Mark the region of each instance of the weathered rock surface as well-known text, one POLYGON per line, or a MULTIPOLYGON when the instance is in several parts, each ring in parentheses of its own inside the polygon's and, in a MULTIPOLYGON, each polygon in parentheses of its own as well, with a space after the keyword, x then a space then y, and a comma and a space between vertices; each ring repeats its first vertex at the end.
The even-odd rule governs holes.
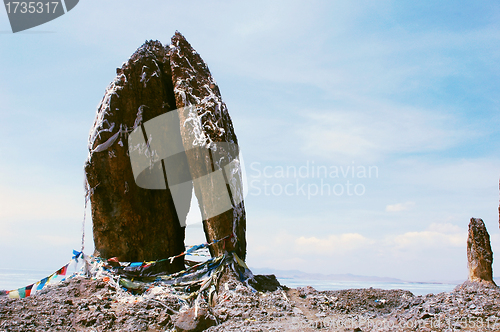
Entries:
MULTIPOLYGON (((93 229, 95 246, 100 255, 105 258, 117 257, 121 261, 147 261, 175 256, 184 250, 184 226, 190 203, 193 185, 202 212, 205 234, 208 242, 228 238, 209 247, 213 257, 226 251, 235 251, 241 259, 245 259, 246 253, 245 229, 246 225, 241 178, 241 169, 239 165, 237 139, 226 106, 221 99, 220 92, 205 63, 181 34, 177 32, 172 39, 172 44, 165 47, 158 42, 146 42, 117 72, 117 76, 107 89, 106 93, 98 109, 96 119, 89 138, 89 156, 85 166, 92 208, 93 229), (170 127, 163 137, 151 137, 147 121, 166 113, 179 109, 190 109, 186 106, 196 106, 193 112, 177 111, 178 131, 180 146, 185 149, 184 159, 177 157, 175 167, 165 166, 167 159, 152 161, 148 171, 161 179, 147 188, 136 185, 147 177, 146 171, 134 178, 130 156, 135 151, 150 151, 153 160, 156 152, 152 147, 158 140, 168 142, 172 131, 170 127), (179 178, 188 176, 191 181, 180 191, 176 191, 175 183, 169 181, 172 170, 180 174, 179 178), (143 146, 129 146, 128 139, 132 132, 144 134, 143 146), (214 209, 225 199, 227 207, 222 213, 213 214, 214 209), (179 207, 179 200, 184 203, 179 207)), ((183 257, 173 261, 170 271, 177 271, 183 268, 183 257)))
POLYGON ((95 280, 77 277, 46 288, 36 295, 23 299, 10 299, 6 297, 0 297, 0 331, 121 331, 146 331, 153 326, 162 331, 167 327, 172 327, 171 316, 180 309, 179 299, 166 292, 139 298, 133 296, 107 282, 102 279, 95 280))
POLYGON ((487 231, 483 220, 478 218, 470 218, 469 229, 467 243, 467 252, 469 275, 468 280, 474 282, 479 282, 494 283, 492 270, 493 254, 490 243, 490 237, 487 231))
POLYGON ((216 325, 216 321, 214 316, 210 314, 208 310, 204 308, 200 308, 192 307, 180 313, 179 314, 174 322, 175 330, 179 332, 200 332, 205 330, 212 326, 216 325))
MULTIPOLYGON (((218 323, 205 331, 394 331, 498 331, 500 327, 500 289, 492 285, 474 282, 466 282, 451 292, 418 296, 404 290, 354 289, 334 291, 317 291, 311 287, 307 287, 262 293, 253 292, 235 278, 221 281, 218 303, 207 311, 203 309, 203 316, 213 316, 218 323)), ((57 285, 51 285, 37 295, 23 299, 11 299, 0 295, 0 331, 172 331, 183 315, 182 302, 166 289, 154 288, 141 296, 133 296, 101 279, 76 278, 57 285)))
POLYGON ((274 291, 281 288, 282 287, 275 275, 256 275, 251 279, 249 279, 249 283, 252 287, 261 292, 274 291))
MULTIPOLYGON (((200 122, 191 121, 190 114, 183 113, 179 114, 181 123, 188 123, 192 126, 182 126, 181 130, 188 130, 192 132, 201 132, 205 134, 193 136, 186 132, 183 136, 184 148, 192 153, 187 153, 191 174, 193 179, 199 178, 211 171, 222 169, 238 155, 237 140, 227 108, 221 97, 219 89, 207 66, 199 55, 178 31, 173 37, 170 54, 170 61, 172 68, 172 77, 177 108, 198 105, 197 114, 200 118, 200 122), (194 149, 197 147, 205 147, 211 149, 194 149)), ((244 261, 246 254, 246 242, 245 238, 246 220, 242 192, 231 192, 228 186, 227 190, 231 195, 231 208, 225 212, 213 217, 209 217, 203 221, 207 241, 211 242, 233 234, 231 241, 226 241, 210 247, 212 256, 218 256, 225 250, 234 250, 244 261)), ((203 216, 211 214, 207 211, 216 204, 215 200, 221 200, 216 181, 211 180, 206 182, 194 182, 194 189, 203 216)), ((233 175, 240 177, 240 172, 233 175)))
MULTIPOLYGON (((145 261, 166 258, 181 253, 184 249, 184 229, 180 225, 179 218, 186 218, 187 211, 176 211, 169 190, 156 190, 144 189, 136 185, 128 152, 128 135, 131 131, 152 118, 176 108, 172 87, 169 58, 165 49, 160 42, 145 42, 121 68, 117 69, 117 77, 108 87, 105 95, 98 108, 96 119, 89 138, 89 157, 85 166, 86 175, 90 190, 95 248, 103 258, 117 257, 121 261, 145 261)), ((179 258, 172 264, 171 271, 177 271, 183 268, 183 259, 179 258)), ((190 200, 190 196, 184 199, 190 200)))

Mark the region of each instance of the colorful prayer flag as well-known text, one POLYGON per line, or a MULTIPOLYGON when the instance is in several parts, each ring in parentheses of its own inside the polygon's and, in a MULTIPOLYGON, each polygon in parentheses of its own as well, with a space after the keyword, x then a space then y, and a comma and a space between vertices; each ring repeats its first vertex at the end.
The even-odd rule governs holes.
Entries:
POLYGON ((26 296, 26 291, 25 293, 26 288, 24 286, 23 288, 19 288, 18 291, 19 297, 21 298, 25 298, 26 296))
POLYGON ((65 276, 66 274, 68 265, 66 265, 56 272, 57 275, 60 275, 65 276))
POLYGON ((47 277, 42 279, 37 287, 37 290, 41 290, 45 285, 47 282, 49 278, 47 277))
POLYGON ((25 297, 27 297, 31 295, 31 291, 33 286, 35 285, 32 284, 25 287, 25 297))
POLYGON ((13 291, 9 291, 8 297, 14 299, 18 299, 20 298, 20 294, 19 294, 18 290, 11 290, 13 291))

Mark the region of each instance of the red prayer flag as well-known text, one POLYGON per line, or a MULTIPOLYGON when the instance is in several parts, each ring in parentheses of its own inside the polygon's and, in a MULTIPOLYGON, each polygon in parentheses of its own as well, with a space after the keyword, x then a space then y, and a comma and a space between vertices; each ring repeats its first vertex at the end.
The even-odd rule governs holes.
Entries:
POLYGON ((67 269, 67 265, 66 265, 56 272, 57 275, 64 275, 62 276, 66 275, 67 269))
POLYGON ((25 287, 25 297, 26 297, 30 296, 31 292, 31 290, 34 284, 32 284, 30 285, 25 287))

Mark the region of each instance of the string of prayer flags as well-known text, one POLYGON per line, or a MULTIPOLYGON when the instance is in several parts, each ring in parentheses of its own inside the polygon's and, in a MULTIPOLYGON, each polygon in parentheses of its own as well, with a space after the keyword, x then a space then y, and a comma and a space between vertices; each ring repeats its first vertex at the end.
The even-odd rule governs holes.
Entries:
POLYGON ((75 270, 78 263, 78 257, 83 256, 83 252, 73 250, 73 256, 70 262, 69 262, 58 270, 50 275, 33 284, 18 289, 12 290, 7 293, 9 298, 23 298, 31 296, 40 291, 49 284, 67 279, 65 277, 68 271, 68 267, 71 265, 75 265, 75 270))

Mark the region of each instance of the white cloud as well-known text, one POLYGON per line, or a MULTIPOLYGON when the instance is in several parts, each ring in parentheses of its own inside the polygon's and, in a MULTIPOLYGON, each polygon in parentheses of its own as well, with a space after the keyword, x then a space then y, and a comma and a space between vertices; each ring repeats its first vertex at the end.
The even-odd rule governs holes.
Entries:
POLYGON ((358 233, 330 234, 326 237, 319 238, 314 236, 308 237, 303 236, 293 237, 291 234, 281 235, 277 243, 282 244, 287 241, 289 243, 293 240, 294 247, 298 254, 302 254, 315 253, 325 255, 330 255, 345 254, 351 251, 361 249, 371 251, 382 248, 386 255, 394 251, 410 248, 418 250, 426 250, 439 247, 463 247, 466 245, 467 231, 458 226, 448 223, 432 223, 423 231, 414 231, 391 235, 384 238, 370 238, 358 233))
MULTIPOLYGON (((251 242, 252 250, 248 251, 250 265, 258 267, 264 266, 279 269, 291 270, 296 269, 308 272, 331 273, 351 273, 363 275, 391 276, 408 280, 456 280, 466 276, 465 271, 467 230, 452 223, 431 223, 423 230, 391 234, 386 236, 369 235, 358 233, 335 233, 322 236, 306 236, 282 232, 270 238, 261 239, 262 243, 256 244, 257 238, 251 242), (443 265, 442 261, 445 257, 450 264, 443 265), (253 250, 261 245, 263 250, 253 250)), ((500 243, 499 236, 493 235, 492 244, 494 248, 500 243)))
POLYGON ((464 233, 464 229, 456 225, 454 225, 450 223, 433 223, 428 227, 428 231, 441 233, 446 234, 458 234, 458 233, 462 234, 464 233))
POLYGON ((301 236, 295 240, 295 247, 298 252, 303 253, 320 253, 328 255, 344 254, 347 252, 364 248, 373 242, 362 235, 357 233, 345 233, 347 234, 334 235, 330 235, 326 238, 308 237, 301 236))
POLYGON ((415 204, 414 202, 408 202, 404 203, 400 203, 386 206, 386 211, 389 212, 395 212, 404 211, 412 208, 415 204))
POLYGON ((19 220, 40 220, 47 219, 51 220, 68 218, 71 219, 83 217, 83 202, 81 205, 75 204, 73 197, 57 192, 57 188, 51 188, 47 192, 31 191, 23 191, 10 187, 2 187, 0 190, 0 200, 2 204, 0 211, 0 223, 8 223, 15 222, 19 220))
POLYGON ((454 247, 465 247, 467 238, 467 230, 450 223, 432 223, 423 231, 413 231, 395 235, 386 238, 386 245, 396 250, 405 250, 410 249, 419 251, 422 250, 432 250, 433 248, 454 247))
POLYGON ((297 132, 303 140, 301 149, 304 154, 339 160, 377 161, 388 154, 439 151, 453 146, 467 138, 471 137, 474 133, 464 133, 450 124, 456 122, 451 115, 440 114, 432 111, 388 103, 371 102, 363 105, 359 104, 348 110, 335 109, 319 112, 309 112, 304 116, 305 122, 297 132))
POLYGON ((448 234, 432 231, 422 231, 420 232, 409 232, 396 236, 392 239, 391 239, 398 248, 417 248, 427 249, 444 246, 463 247, 466 245, 467 233, 458 233, 448 234))
POLYGON ((439 190, 444 190, 464 193, 473 190, 480 190, 484 192, 493 188, 498 194, 498 184, 500 160, 497 158, 479 158, 443 160, 434 160, 428 161, 421 158, 411 157, 412 158, 399 159, 395 165, 390 165, 391 179, 395 183, 407 186, 413 186, 417 185, 430 191, 439 190))
POLYGON ((39 235, 36 237, 45 243, 48 244, 52 246, 66 246, 71 245, 78 244, 80 240, 76 237, 61 236, 53 235, 39 235))

